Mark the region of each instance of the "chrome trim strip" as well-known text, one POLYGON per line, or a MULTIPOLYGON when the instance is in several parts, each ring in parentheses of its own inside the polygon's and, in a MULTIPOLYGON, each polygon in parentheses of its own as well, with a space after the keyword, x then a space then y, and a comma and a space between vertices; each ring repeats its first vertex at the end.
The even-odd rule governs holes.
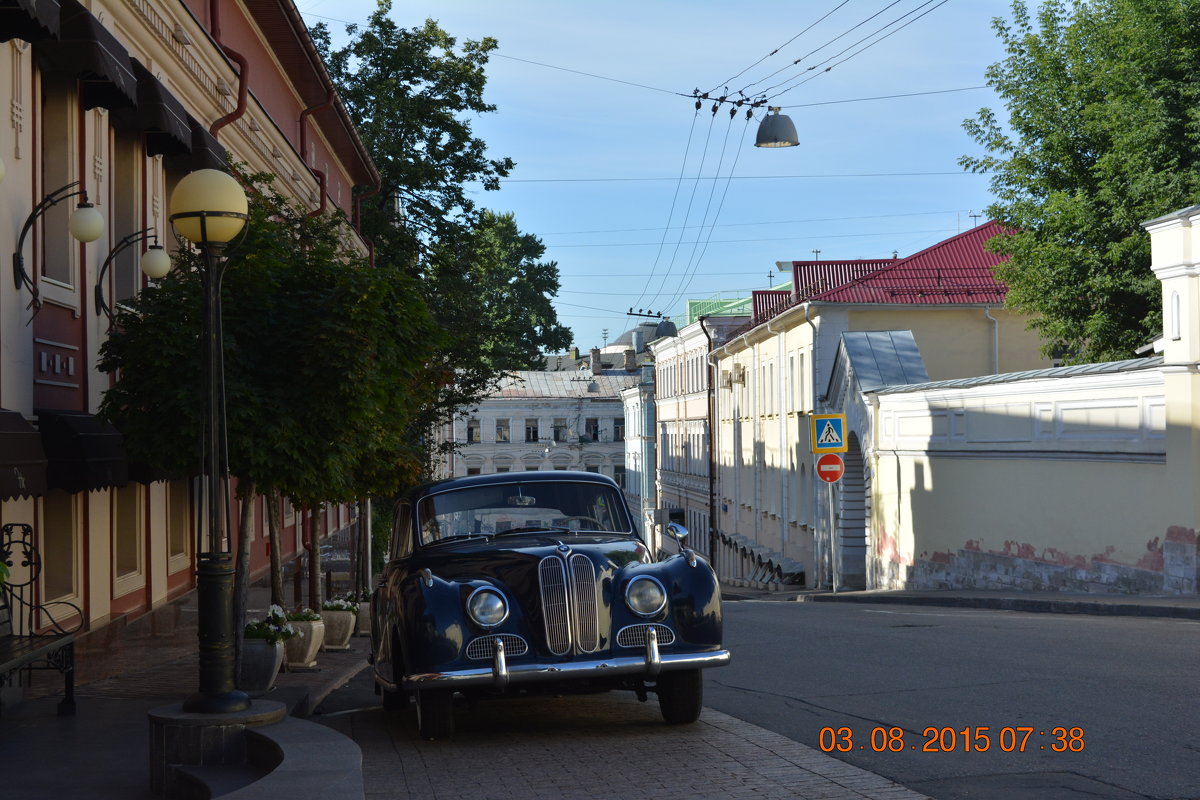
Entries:
MULTIPOLYGON (((508 665, 509 684, 514 684, 556 680, 585 678, 597 676, 642 675, 649 677, 647 660, 644 655, 601 659, 593 659, 553 664, 526 664, 508 665)), ((495 685, 495 669, 486 667, 448 672, 406 675, 402 683, 405 689, 438 686, 452 688, 495 685)), ((727 649, 700 653, 674 653, 660 654, 659 667, 661 672, 686 669, 720 667, 729 663, 731 656, 727 649)))
POLYGON ((494 685, 496 689, 503 690, 507 688, 510 678, 507 666, 505 652, 505 647, 503 639, 497 638, 494 645, 495 649, 494 654, 493 667, 494 685))
POLYGON ((647 676, 653 678, 658 676, 661 671, 662 663, 658 646, 657 630, 651 626, 646 632, 645 643, 645 650, 646 672, 647 676))

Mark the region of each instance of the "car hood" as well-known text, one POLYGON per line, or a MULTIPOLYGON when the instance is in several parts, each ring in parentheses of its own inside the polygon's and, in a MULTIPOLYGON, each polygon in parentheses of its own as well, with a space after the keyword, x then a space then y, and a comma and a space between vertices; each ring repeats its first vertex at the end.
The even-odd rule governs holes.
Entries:
POLYGON ((632 563, 645 563, 650 561, 649 551, 643 543, 634 537, 608 534, 569 534, 541 532, 501 536, 488 540, 465 540, 420 549, 410 562, 410 568, 417 570, 428 568, 435 575, 444 580, 490 579, 505 584, 536 585, 536 568, 542 559, 553 554, 584 554, 594 563, 598 574, 610 573, 632 563))

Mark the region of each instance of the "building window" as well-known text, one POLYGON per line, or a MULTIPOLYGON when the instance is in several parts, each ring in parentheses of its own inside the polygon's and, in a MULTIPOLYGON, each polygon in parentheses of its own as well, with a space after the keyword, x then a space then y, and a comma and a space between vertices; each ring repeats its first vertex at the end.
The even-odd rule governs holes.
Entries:
POLYGON ((167 512, 169 572, 174 573, 189 566, 190 517, 189 490, 188 482, 184 480, 174 480, 167 485, 167 512))
POLYGON ((142 571, 141 510, 141 486, 132 481, 127 486, 112 490, 115 506, 113 540, 114 577, 117 583, 119 595, 137 586, 127 586, 131 582, 140 587, 141 582, 137 579, 142 571))
POLYGON ((599 418, 587 418, 585 422, 585 436, 592 441, 599 441, 599 418))
POLYGON ((556 442, 565 442, 567 435, 567 423, 566 418, 554 418, 553 423, 553 440, 556 442))
POLYGON ((539 439, 539 434, 538 419, 534 418, 530 418, 525 420, 525 442, 537 442, 539 439))
MULTIPOLYGON (((77 129, 77 116, 78 98, 75 91, 76 80, 75 76, 63 77, 42 73, 42 185, 48 193, 79 178, 72 170, 76 162, 74 133, 77 129)), ((68 227, 68 221, 75 206, 75 202, 63 202, 50 206, 42 216, 41 275, 46 279, 61 287, 73 288, 75 283, 73 263, 78 244, 68 236, 61 235, 68 227)), ((78 299, 72 293, 67 295, 72 306, 78 306, 78 299)), ((41 292, 46 295, 46 285, 41 285, 41 292)))
POLYGON ((600 465, 587 465, 585 468, 587 472, 599 474, 600 472, 600 465))
POLYGON ((508 473, 510 470, 510 468, 506 466, 501 466, 503 467, 498 466, 495 470, 497 474, 502 473, 508 473))
POLYGON ((625 488, 625 482, 626 470, 624 465, 615 465, 614 468, 613 477, 618 486, 624 490, 625 488))
POLYGON ((623 441, 625 437, 625 421, 623 417, 619 417, 613 419, 613 441, 623 441))
POLYGON ((77 596, 77 555, 75 534, 78 508, 75 495, 56 490, 47 494, 42 500, 42 540, 41 544, 43 597, 45 601, 77 596))
POLYGON ((509 419, 497 419, 495 425, 495 442, 510 442, 509 423, 509 419))
POLYGON ((471 418, 467 424, 467 443, 477 443, 481 442, 481 434, 480 421, 476 418, 471 418))
POLYGON ((468 467, 466 470, 466 474, 469 476, 474 475, 479 475, 481 471, 479 467, 468 467))
POLYGON ((525 471, 539 471, 539 468, 535 466, 531 467, 527 467, 526 466, 525 471))

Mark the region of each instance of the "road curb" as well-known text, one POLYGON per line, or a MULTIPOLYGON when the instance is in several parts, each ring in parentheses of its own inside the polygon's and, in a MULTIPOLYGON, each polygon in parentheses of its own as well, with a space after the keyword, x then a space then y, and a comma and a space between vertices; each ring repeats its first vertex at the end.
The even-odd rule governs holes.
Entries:
POLYGON ((1069 599, 1002 597, 984 597, 957 595, 935 596, 930 595, 890 594, 813 593, 796 595, 795 602, 829 602, 977 608, 1042 613, 1079 614, 1106 616, 1132 616, 1200 620, 1200 608, 1167 603, 1147 603, 1069 599))

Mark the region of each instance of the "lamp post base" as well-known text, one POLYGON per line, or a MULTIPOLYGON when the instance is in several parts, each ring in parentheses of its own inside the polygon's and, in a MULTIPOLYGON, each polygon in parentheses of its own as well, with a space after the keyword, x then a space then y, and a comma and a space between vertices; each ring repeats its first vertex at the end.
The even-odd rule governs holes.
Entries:
POLYGON ((197 583, 199 654, 199 691, 184 702, 183 711, 195 713, 227 714, 248 709, 251 702, 247 694, 235 688, 234 670, 233 591, 234 576, 233 555, 228 553, 207 553, 199 555, 197 566, 197 583))

